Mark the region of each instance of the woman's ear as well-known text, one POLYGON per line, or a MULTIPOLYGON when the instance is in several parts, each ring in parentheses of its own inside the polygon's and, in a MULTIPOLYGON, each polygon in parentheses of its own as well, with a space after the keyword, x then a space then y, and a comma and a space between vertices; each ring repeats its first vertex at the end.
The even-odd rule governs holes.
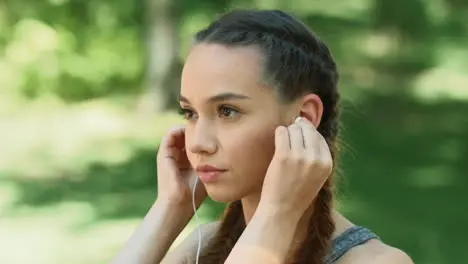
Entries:
POLYGON ((300 99, 298 103, 299 103, 298 107, 300 112, 299 115, 309 120, 316 128, 319 126, 323 113, 323 105, 322 101, 318 95, 314 94, 307 94, 300 99))

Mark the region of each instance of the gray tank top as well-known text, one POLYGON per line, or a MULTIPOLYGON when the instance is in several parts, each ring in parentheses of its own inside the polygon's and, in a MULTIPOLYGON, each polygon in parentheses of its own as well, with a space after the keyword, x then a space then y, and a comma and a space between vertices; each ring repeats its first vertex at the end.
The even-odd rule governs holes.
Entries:
POLYGON ((332 252, 325 258, 324 263, 327 264, 332 264, 334 263, 347 252, 353 248, 366 242, 372 239, 381 239, 377 235, 368 229, 360 226, 353 226, 347 230, 339 236, 335 238, 332 244, 332 252))

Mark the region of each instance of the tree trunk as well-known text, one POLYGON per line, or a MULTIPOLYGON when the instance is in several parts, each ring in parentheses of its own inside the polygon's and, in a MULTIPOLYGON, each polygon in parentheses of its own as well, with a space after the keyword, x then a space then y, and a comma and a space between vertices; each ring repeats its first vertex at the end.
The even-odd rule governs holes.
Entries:
POLYGON ((140 102, 139 110, 148 113, 160 112, 169 108, 175 105, 179 87, 180 65, 177 55, 179 48, 179 44, 177 31, 179 20, 179 13, 176 4, 177 0, 147 0, 147 8, 146 12, 147 30, 146 46, 147 54, 146 83, 146 90, 140 102))

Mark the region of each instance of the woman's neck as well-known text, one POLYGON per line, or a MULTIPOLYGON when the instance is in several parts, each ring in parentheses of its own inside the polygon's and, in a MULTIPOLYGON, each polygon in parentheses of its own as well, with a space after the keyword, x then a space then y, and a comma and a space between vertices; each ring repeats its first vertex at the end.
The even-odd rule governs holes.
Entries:
POLYGON ((242 201, 241 199, 242 204, 243 212, 246 225, 249 223, 255 212, 257 208, 260 201, 260 198, 261 194, 259 193, 257 194, 252 195, 242 198, 242 201))
MULTIPOLYGON (((249 223, 255 212, 258 206, 260 199, 261 193, 242 198, 242 204, 244 216, 246 225, 249 223)), ((307 233, 310 218, 312 217, 313 211, 314 206, 312 204, 307 211, 303 215, 296 228, 295 237, 295 243, 302 241, 307 233)))

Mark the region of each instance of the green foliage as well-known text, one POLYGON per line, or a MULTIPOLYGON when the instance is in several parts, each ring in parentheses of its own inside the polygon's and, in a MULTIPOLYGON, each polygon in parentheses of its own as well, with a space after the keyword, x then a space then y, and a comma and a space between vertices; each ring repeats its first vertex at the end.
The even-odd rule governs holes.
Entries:
MULTIPOLYGON (((0 56, 0 67, 2 71, 0 82, 2 93, 29 98, 36 98, 46 95, 55 95, 67 101, 78 101, 115 94, 133 94, 142 92, 145 64, 145 39, 147 27, 146 22, 145 1, 98 1, 61 0, 39 1, 18 0, 5 2, 0 9, 0 47, 4 51, 0 56)), ((390 49, 372 63, 377 70, 412 77, 427 69, 435 66, 434 53, 440 41, 448 37, 457 37, 460 43, 466 39, 467 26, 459 17, 466 15, 466 6, 459 1, 439 0, 424 2, 419 0, 403 1, 389 1, 379 0, 367 2, 357 0, 348 2, 338 1, 323 3, 319 1, 313 3, 297 0, 288 9, 305 19, 312 28, 329 43, 339 61, 344 60, 352 54, 351 63, 361 62, 368 63, 366 54, 359 50, 360 43, 341 44, 355 37, 361 43, 376 34, 385 35, 393 42, 390 49)), ((230 8, 240 6, 253 6, 246 2, 229 0, 219 1, 178 1, 173 8, 178 18, 181 61, 186 54, 191 35, 215 16, 230 8)), ((283 7, 275 1, 257 1, 259 6, 270 8, 283 7)))
POLYGON ((79 101, 119 93, 134 93, 142 90, 141 82, 144 65, 142 42, 143 34, 142 1, 109 2, 105 1, 57 1, 50 3, 45 2, 9 1, 8 13, 9 20, 6 26, 9 30, 5 31, 2 37, 5 41, 2 45, 5 51, 1 62, 10 73, 3 76, 1 89, 11 94, 18 94, 30 99, 52 94, 69 101, 79 101))

